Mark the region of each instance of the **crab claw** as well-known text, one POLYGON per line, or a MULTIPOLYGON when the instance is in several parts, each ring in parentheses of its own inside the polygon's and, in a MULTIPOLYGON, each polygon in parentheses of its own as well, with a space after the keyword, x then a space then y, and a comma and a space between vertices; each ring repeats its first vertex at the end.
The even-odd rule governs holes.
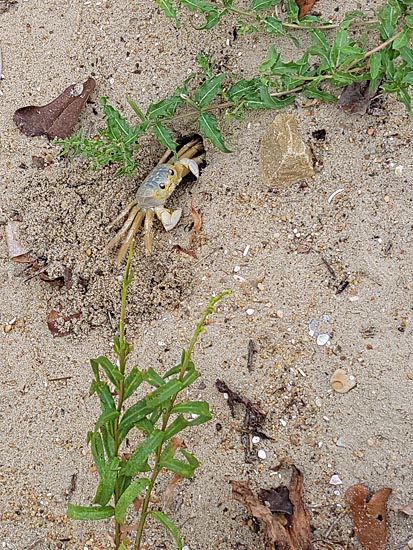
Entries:
POLYGON ((167 209, 163 207, 156 207, 155 210, 156 215, 163 225, 166 231, 172 230, 178 223, 181 217, 182 213, 182 209, 180 208, 172 212, 172 213, 167 209))
POLYGON ((180 164, 187 168, 191 173, 195 175, 195 177, 199 177, 199 166, 193 159, 183 158, 179 160, 177 164, 180 164))

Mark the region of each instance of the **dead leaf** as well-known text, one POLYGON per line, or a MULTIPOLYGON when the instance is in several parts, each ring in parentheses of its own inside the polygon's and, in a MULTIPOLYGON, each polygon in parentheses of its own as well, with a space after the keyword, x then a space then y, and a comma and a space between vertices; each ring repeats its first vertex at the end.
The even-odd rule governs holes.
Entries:
POLYGON ((180 253, 183 253, 188 255, 196 259, 197 259, 197 255, 196 254, 193 250, 187 249, 178 244, 176 244, 172 246, 172 250, 174 250, 180 253))
POLYGON ((295 466, 292 466, 292 473, 289 488, 285 488, 288 492, 288 497, 292 505, 292 515, 285 512, 271 512, 270 508, 261 503, 259 499, 252 492, 247 483, 235 481, 231 481, 232 491, 233 498, 244 504, 252 515, 263 523, 264 529, 265 546, 266 550, 315 550, 311 540, 311 532, 309 516, 304 506, 302 497, 303 475, 295 466))
POLYGON ((173 454, 174 455, 176 451, 180 448, 182 448, 186 449, 186 445, 183 439, 182 439, 174 437, 171 440, 171 446, 173 454))
POLYGON ((47 324, 50 331, 54 337, 61 337, 69 335, 73 332, 73 328, 70 323, 71 321, 80 317, 80 313, 77 312, 65 315, 61 310, 52 310, 48 315, 47 320, 47 324))
POLYGON ((67 265, 64 269, 63 275, 53 277, 49 276, 47 272, 45 271, 40 272, 38 275, 41 280, 48 283, 52 286, 60 287, 64 286, 68 289, 72 288, 73 284, 73 272, 67 265))
POLYGON ((61 95, 48 104, 43 106, 30 106, 21 108, 15 111, 13 119, 16 124, 23 133, 29 136, 45 135, 50 139, 58 138, 64 139, 70 136, 84 106, 90 95, 95 90, 96 82, 91 76, 83 85, 82 92, 78 93, 74 84, 66 88, 61 95))
POLYGON ((345 500, 350 510, 351 515, 353 519, 354 529, 357 539, 364 550, 385 550, 387 538, 387 501, 392 491, 390 488, 381 488, 367 501, 367 496, 368 490, 364 485, 358 484, 350 487, 345 494, 345 500))
POLYGON ((202 226, 202 218, 200 214, 195 208, 193 205, 193 201, 191 199, 191 206, 190 204, 191 209, 191 213, 193 220, 194 223, 192 229, 193 232, 199 232, 202 226))
POLYGON ((6 224, 5 229, 6 239, 8 250, 9 258, 15 262, 24 263, 28 263, 32 260, 29 255, 29 249, 24 245, 20 241, 19 234, 18 225, 15 221, 11 220, 6 224))
POLYGON ((267 506, 267 501, 271 512, 282 513, 292 515, 293 511, 293 507, 291 502, 289 498, 289 491, 287 487, 283 485, 278 486, 280 487, 269 489, 260 489, 260 497, 267 506))
POLYGON ((300 20, 308 14, 314 5, 315 4, 315 0, 295 0, 297 5, 299 8, 299 13, 298 17, 300 20))
POLYGON ((413 516, 413 503, 410 503, 405 506, 401 508, 400 507, 400 512, 408 516, 413 516))
POLYGON ((162 509, 171 509, 173 503, 175 491, 177 485, 183 478, 180 474, 175 474, 170 481, 167 486, 162 496, 162 509))
POLYGON ((370 83, 369 81, 364 81, 360 82, 354 82, 347 86, 343 91, 338 101, 338 106, 345 111, 352 114, 358 114, 363 115, 366 113, 371 101, 377 92, 380 82, 377 83, 374 89, 370 91, 369 87, 370 83))

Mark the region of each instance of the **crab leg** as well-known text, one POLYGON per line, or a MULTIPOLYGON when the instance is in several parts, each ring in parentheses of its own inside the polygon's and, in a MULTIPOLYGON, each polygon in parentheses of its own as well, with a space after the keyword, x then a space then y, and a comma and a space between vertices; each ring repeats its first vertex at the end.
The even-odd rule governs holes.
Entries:
POLYGON ((144 242, 146 250, 150 253, 152 253, 153 245, 153 222, 155 214, 155 210, 147 210, 145 219, 144 224, 144 242))
POLYGON ((134 206, 130 212, 130 213, 123 226, 122 227, 112 240, 106 245, 105 249, 106 253, 108 251, 115 246, 130 227, 134 221, 136 216, 140 209, 136 206, 134 206))
POLYGON ((137 205, 137 201, 135 198, 134 200, 130 202, 120 214, 109 224, 108 228, 110 229, 119 221, 125 216, 126 216, 133 207, 137 205))
POLYGON ((139 210, 133 220, 132 225, 127 234, 125 240, 120 249, 116 259, 116 264, 118 265, 121 263, 127 252, 131 243, 131 242, 140 226, 145 215, 145 211, 139 210))

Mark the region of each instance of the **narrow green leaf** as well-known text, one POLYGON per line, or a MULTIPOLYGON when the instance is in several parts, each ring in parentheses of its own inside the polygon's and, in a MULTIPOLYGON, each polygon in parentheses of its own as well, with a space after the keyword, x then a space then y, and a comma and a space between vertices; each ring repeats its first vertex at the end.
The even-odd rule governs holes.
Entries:
POLYGON ((92 433, 90 441, 92 456, 96 467, 99 474, 101 477, 105 464, 105 457, 103 444, 101 434, 98 432, 92 433))
POLYGON ((128 102, 130 106, 137 115, 142 122, 143 122, 147 119, 146 118, 144 114, 141 110, 137 104, 130 96, 126 96, 128 102))
POLYGON ((178 474, 187 479, 191 479, 194 475, 195 469, 192 465, 182 461, 174 458, 164 459, 161 458, 160 463, 159 462, 160 467, 165 468, 173 472, 178 474))
POLYGON ((148 394, 142 399, 128 409, 123 416, 118 428, 119 430, 119 442, 121 442, 135 423, 141 420, 151 413, 160 405, 173 395, 179 392, 182 388, 182 383, 175 379, 172 379, 159 388, 148 394))
POLYGON ((319 50, 325 54, 328 55, 330 51, 330 44, 329 44, 326 36, 321 30, 317 29, 314 29, 310 31, 310 32, 313 42, 317 47, 318 45, 319 50))
POLYGON ((378 26, 381 38, 384 41, 392 37, 396 26, 398 18, 401 14, 401 6, 397 0, 388 0, 382 9, 378 12, 379 26, 378 26))
POLYGON ((149 479, 145 478, 140 478, 132 483, 122 494, 117 503, 115 507, 115 517, 118 523, 123 524, 125 515, 128 507, 132 504, 135 498, 146 488, 150 485, 149 479))
POLYGON ((190 423, 190 422, 181 415, 179 415, 168 427, 165 433, 165 437, 164 441, 168 441, 178 433, 182 431, 188 427, 190 423))
POLYGON ((113 430, 108 428, 113 428, 106 425, 101 425, 100 430, 105 451, 108 458, 112 458, 114 455, 114 439, 113 434, 113 430))
POLYGON ((119 411, 111 409, 102 413, 97 421, 95 425, 95 431, 97 432, 101 427, 102 426, 106 424, 112 424, 112 421, 119 416, 119 411))
POLYGON ((224 140, 220 131, 217 125, 216 119, 211 115, 207 113, 202 113, 198 118, 198 126, 201 134, 209 140, 210 140, 213 145, 221 151, 225 153, 229 153, 231 152, 226 146, 224 140))
POLYGON ((186 402, 179 403, 172 408, 172 413, 195 414, 201 416, 211 417, 209 409, 209 404, 204 401, 190 401, 186 402))
POLYGON ((164 378, 159 375, 154 369, 150 367, 147 371, 146 374, 146 381, 150 384, 156 387, 157 387, 161 386, 165 384, 165 382, 164 378))
POLYGON ((252 0, 252 1, 249 7, 249 10, 258 11, 262 11, 279 4, 282 0, 252 0))
POLYGON ((208 30, 213 28, 220 20, 223 13, 220 13, 218 10, 214 9, 209 9, 208 11, 204 11, 203 14, 205 18, 205 21, 203 25, 197 26, 193 25, 193 27, 197 30, 208 30))
POLYGON ((115 513, 115 509, 111 506, 100 506, 90 507, 80 506, 69 503, 67 513, 68 517, 75 520, 85 520, 90 521, 95 520, 106 519, 112 517, 115 513))
POLYGON ((160 523, 168 530, 173 537, 177 545, 178 550, 182 550, 182 543, 177 526, 173 522, 166 514, 160 511, 152 510, 148 512, 160 523))
POLYGON ((173 6, 171 0, 155 0, 157 4, 167 17, 172 19, 175 20, 177 26, 179 29, 180 24, 176 11, 173 6))
POLYGON ((93 381, 91 385, 90 393, 92 396, 95 391, 98 395, 100 400, 102 412, 109 410, 116 409, 115 403, 112 395, 110 390, 108 386, 105 382, 99 382, 93 381))
POLYGON ((372 80, 376 80, 378 78, 380 71, 382 55, 382 51, 378 51, 373 54, 370 58, 370 75, 372 80))
POLYGON ((177 144, 173 139, 170 132, 167 129, 163 123, 159 122, 153 127, 153 131, 160 144, 164 147, 171 150, 175 155, 177 144))
POLYGON ((205 81, 195 92, 194 96, 194 100, 200 109, 207 107, 217 96, 222 90, 222 83, 226 78, 226 74, 219 74, 205 81))
POLYGON ((122 467, 122 474, 133 477, 139 472, 150 471, 150 468, 147 462, 150 456, 163 441, 165 434, 162 430, 157 429, 147 436, 145 440, 137 447, 128 460, 122 467))
POLYGON ((104 507, 109 501, 112 497, 116 481, 119 468, 119 457, 112 457, 106 464, 103 470, 94 500, 94 504, 99 504, 104 507))
POLYGON ((156 103, 150 105, 147 110, 146 117, 151 120, 155 120, 163 118, 172 118, 175 114, 178 107, 184 103, 184 101, 181 97, 181 94, 186 92, 186 87, 177 88, 172 95, 168 98, 163 99, 156 103))
POLYGON ((393 50, 399 50, 404 47, 407 46, 410 40, 412 33, 412 29, 405 27, 394 41, 392 45, 393 50))
POLYGON ((411 98, 407 90, 403 88, 401 89, 400 89, 396 92, 396 96, 399 101, 404 104, 411 118, 413 117, 413 114, 411 102, 411 98))
POLYGON ((125 400, 129 398, 141 384, 145 380, 145 376, 137 367, 133 367, 128 375, 125 380, 124 389, 124 398, 125 400))
POLYGON ((93 370, 95 365, 100 366, 103 370, 109 379, 118 390, 120 382, 124 380, 124 378, 117 367, 105 356, 101 356, 96 359, 92 359, 90 360, 93 370))
POLYGON ((334 41, 330 51, 330 59, 332 67, 337 67, 340 65, 343 54, 343 50, 348 44, 348 39, 347 30, 343 29, 339 29, 336 33, 334 41))

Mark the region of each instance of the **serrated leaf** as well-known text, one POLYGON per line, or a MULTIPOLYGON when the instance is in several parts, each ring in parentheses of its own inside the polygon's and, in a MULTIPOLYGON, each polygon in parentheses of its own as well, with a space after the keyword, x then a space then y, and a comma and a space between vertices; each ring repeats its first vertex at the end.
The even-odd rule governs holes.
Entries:
POLYGON ((370 75, 372 80, 376 80, 378 78, 380 71, 382 55, 382 52, 378 51, 373 54, 370 58, 370 75))
POLYGON ((152 510, 147 513, 152 515, 155 519, 165 527, 173 537, 177 545, 178 550, 182 550, 182 543, 177 526, 173 523, 171 519, 164 513, 160 511, 152 510))
POLYGON ((227 94, 228 99, 233 100, 238 100, 243 99, 243 97, 250 93, 254 92, 259 84, 259 80, 255 79, 249 80, 244 79, 239 81, 234 84, 228 89, 227 94))
POLYGON ((83 520, 90 521, 111 518, 115 513, 115 509, 111 506, 100 506, 90 507, 80 506, 69 503, 67 513, 68 517, 75 520, 83 520))
POLYGON ((162 118, 166 118, 170 119, 174 116, 178 107, 184 103, 184 101, 181 97, 181 93, 185 93, 186 89, 184 88, 179 88, 174 91, 174 93, 168 98, 163 99, 156 103, 150 105, 147 110, 146 117, 151 120, 154 120, 162 118))
POLYGON ((153 132, 161 145, 169 149, 175 154, 177 145, 173 139, 170 132, 167 129, 163 123, 159 122, 153 127, 153 132))
POLYGON ((176 25, 179 29, 180 25, 180 22, 177 16, 176 10, 175 10, 171 1, 172 0, 155 0, 157 4, 166 16, 167 17, 172 19, 176 21, 176 25))
POLYGON ((202 113, 198 118, 198 126, 200 131, 202 135, 208 139, 213 145, 221 151, 225 153, 229 153, 231 152, 226 146, 221 133, 217 125, 216 119, 211 115, 207 113, 202 113))
POLYGON ((99 484, 97 488, 96 494, 94 499, 94 503, 104 506, 108 503, 112 496, 116 482, 118 472, 119 468, 119 457, 112 457, 106 464, 102 472, 99 484))
POLYGON ((135 498, 145 489, 150 485, 149 479, 145 478, 140 478, 132 483, 122 494, 119 499, 115 507, 115 517, 118 523, 123 524, 125 515, 128 507, 132 504, 135 498))
POLYGON ((95 373, 96 364, 99 367, 101 367, 109 379, 116 388, 119 389, 119 383, 125 379, 117 367, 105 356, 101 356, 96 359, 91 359, 90 362, 95 373))
POLYGON ((147 462, 150 456, 163 441, 165 434, 162 430, 154 430, 135 450, 129 458, 127 462, 122 466, 122 474, 133 477, 139 472, 149 471, 150 468, 147 462))
POLYGON ((194 100, 197 104, 200 109, 207 107, 217 96, 222 90, 222 83, 226 78, 226 74, 219 74, 205 81, 195 92, 194 96, 194 100))
POLYGON ((252 0, 252 1, 249 7, 249 10, 258 11, 262 11, 279 4, 282 0, 252 0))

